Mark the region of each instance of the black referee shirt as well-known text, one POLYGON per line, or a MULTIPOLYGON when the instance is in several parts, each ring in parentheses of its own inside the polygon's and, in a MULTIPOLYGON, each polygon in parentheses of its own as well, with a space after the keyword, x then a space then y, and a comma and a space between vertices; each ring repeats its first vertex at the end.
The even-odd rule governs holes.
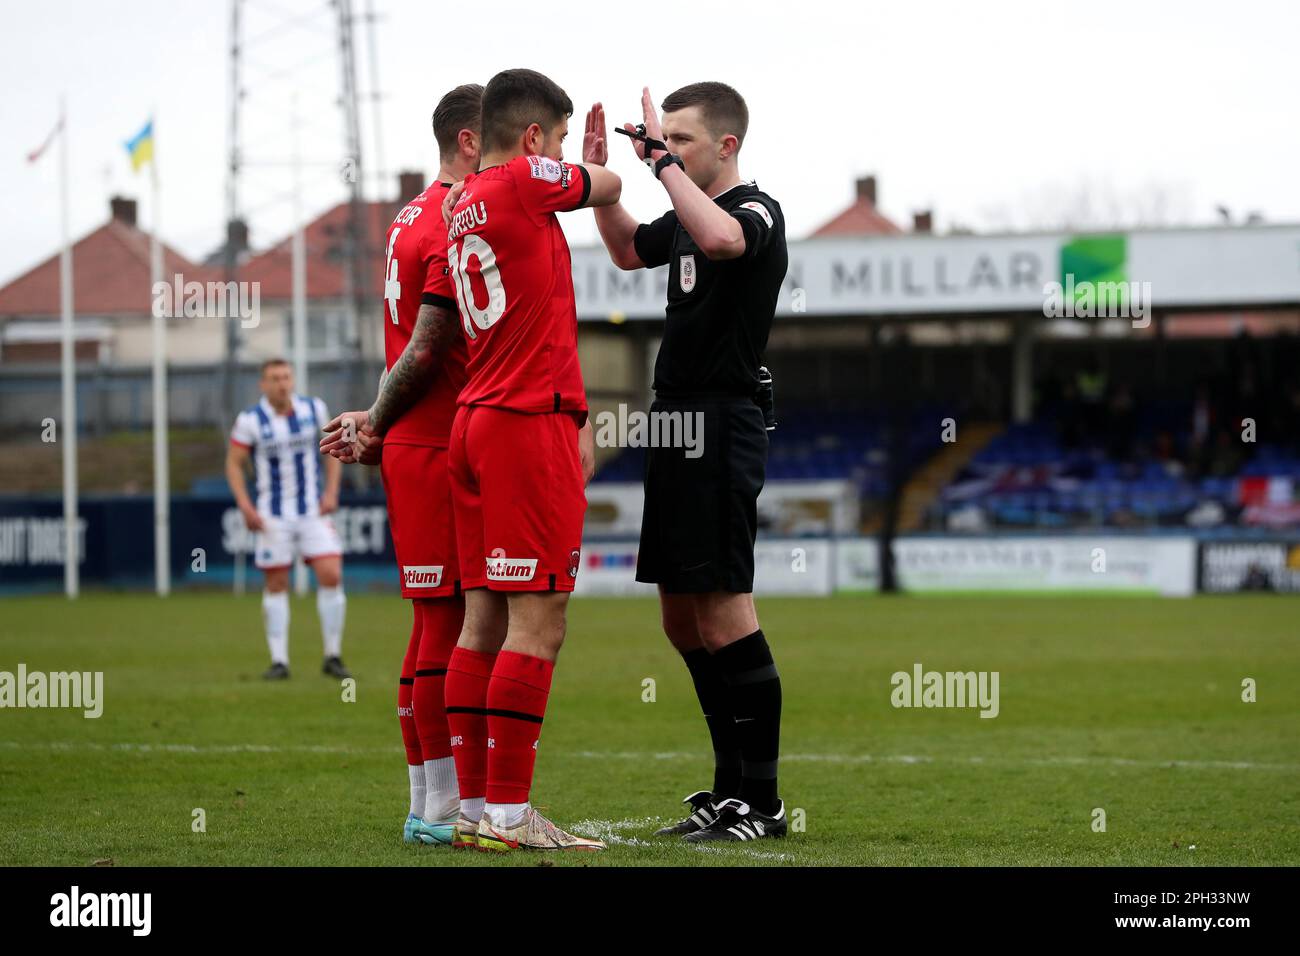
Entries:
POLYGON ((639 225, 634 237, 635 251, 647 267, 670 265, 665 330, 656 361, 653 388, 661 396, 722 394, 744 396, 753 395, 788 261, 783 214, 778 203, 751 183, 740 183, 713 199, 739 221, 747 243, 742 257, 714 262, 704 256, 671 210, 651 223, 639 225))

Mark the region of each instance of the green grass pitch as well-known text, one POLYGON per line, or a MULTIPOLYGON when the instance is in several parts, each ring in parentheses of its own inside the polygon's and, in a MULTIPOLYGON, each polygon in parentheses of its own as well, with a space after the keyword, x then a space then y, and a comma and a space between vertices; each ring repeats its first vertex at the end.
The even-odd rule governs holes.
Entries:
POLYGON ((0 671, 104 671, 104 713, 97 721, 70 710, 0 709, 0 865, 83 865, 109 858, 117 865, 536 865, 544 859, 557 865, 1239 865, 1300 864, 1300 599, 1270 596, 1198 597, 1194 599, 1010 597, 759 599, 759 613, 776 655, 784 687, 782 794, 804 827, 784 840, 704 850, 649 837, 655 826, 679 815, 679 799, 712 779, 708 741, 687 674, 658 629, 656 604, 643 600, 575 599, 541 742, 533 800, 561 824, 611 840, 606 854, 493 856, 401 845, 407 780, 395 712, 396 673, 409 629, 409 609, 396 596, 352 595, 343 655, 357 677, 357 701, 344 703, 338 684, 322 676, 314 601, 293 601, 291 682, 267 685, 258 598, 208 594, 156 597, 91 594, 72 604, 55 597, 6 598, 0 633, 0 671), (1000 715, 982 720, 975 710, 893 708, 890 675, 919 661, 928 670, 999 671, 1000 715), (1243 678, 1257 681, 1257 702, 1241 701, 1243 678), (207 832, 192 832, 194 809, 204 809, 207 832), (1105 810, 1106 832, 1094 832, 1094 808, 1105 810), (654 702, 643 701, 646 678, 654 679, 654 702))

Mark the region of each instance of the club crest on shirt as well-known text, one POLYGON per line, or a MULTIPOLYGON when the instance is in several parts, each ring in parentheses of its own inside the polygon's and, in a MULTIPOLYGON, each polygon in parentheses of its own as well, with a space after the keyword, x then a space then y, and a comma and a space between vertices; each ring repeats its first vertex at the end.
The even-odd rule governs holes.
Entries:
POLYGON ((560 182, 564 171, 561 164, 546 157, 536 156, 529 156, 530 173, 533 178, 552 183, 560 182))
POLYGON ((679 285, 682 292, 688 293, 692 291, 696 283, 696 274, 695 259, 693 254, 680 256, 679 265, 679 285))

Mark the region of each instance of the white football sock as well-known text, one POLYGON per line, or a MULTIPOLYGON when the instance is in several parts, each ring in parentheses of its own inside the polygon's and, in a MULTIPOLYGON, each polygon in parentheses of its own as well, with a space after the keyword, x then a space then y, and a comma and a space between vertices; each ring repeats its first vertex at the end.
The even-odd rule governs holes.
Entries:
POLYGON ((529 803, 487 803, 484 810, 492 826, 499 828, 508 828, 520 825, 524 820, 529 803))
POLYGON ((428 823, 444 821, 455 815, 460 805, 458 786, 453 757, 426 760, 423 765, 426 784, 426 800, 423 811, 423 819, 428 823))
POLYGON ((341 585, 332 588, 320 587, 317 592, 317 607, 320 621, 325 657, 340 657, 346 604, 346 598, 341 585))
POLYGON ((272 662, 288 665, 288 630, 290 609, 287 591, 273 592, 264 590, 262 602, 264 628, 272 662))
POLYGON ((424 767, 420 765, 408 765, 408 772, 410 787, 410 814, 418 816, 424 812, 426 801, 426 780, 424 767))
POLYGON ((484 811, 485 801, 484 797, 476 798, 462 798, 460 812, 468 821, 476 822, 480 820, 484 811))

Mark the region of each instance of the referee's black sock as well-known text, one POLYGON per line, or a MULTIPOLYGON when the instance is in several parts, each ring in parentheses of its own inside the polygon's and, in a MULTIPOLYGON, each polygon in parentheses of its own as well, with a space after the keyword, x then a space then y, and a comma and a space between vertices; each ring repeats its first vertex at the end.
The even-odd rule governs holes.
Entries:
POLYGON ((715 772, 712 790, 715 801, 739 796, 741 775, 741 752, 739 738, 732 714, 728 691, 720 670, 713 657, 707 650, 700 648, 682 654, 692 679, 712 740, 715 759, 715 772))
POLYGON ((775 814, 779 807, 777 775, 782 697, 780 679, 762 629, 720 649, 713 655, 728 689, 742 756, 740 799, 763 814, 775 814))

